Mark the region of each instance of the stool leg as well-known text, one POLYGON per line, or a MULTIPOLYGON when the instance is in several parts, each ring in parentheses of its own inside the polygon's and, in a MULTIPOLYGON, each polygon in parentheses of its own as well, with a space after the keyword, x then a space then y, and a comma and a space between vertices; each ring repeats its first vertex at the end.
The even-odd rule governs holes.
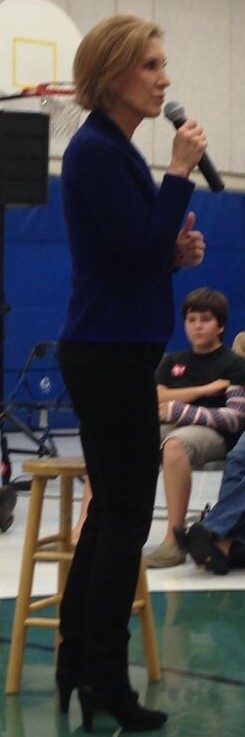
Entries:
POLYGON ((6 699, 6 733, 14 737, 26 737, 26 733, 23 718, 23 710, 21 701, 18 697, 6 699))
POLYGON ((29 609, 33 579, 34 563, 33 556, 37 546, 44 492, 47 479, 40 477, 34 477, 31 488, 25 540, 23 552, 18 596, 16 602, 13 627, 6 685, 6 694, 12 694, 17 693, 20 689, 21 676, 22 672, 26 634, 25 620, 29 609))
MULTIPOLYGON (((65 587, 71 563, 72 555, 71 539, 72 519, 73 484, 73 477, 62 477, 61 482, 60 518, 60 527, 59 531, 63 538, 59 545, 60 552, 71 553, 71 560, 63 560, 59 562, 58 569, 58 594, 62 598, 65 587)), ((59 632, 56 632, 55 645, 56 657, 57 655, 57 650, 61 639, 59 632)), ((57 613, 57 617, 59 617, 59 610, 57 613)))
POLYGON ((144 561, 141 559, 140 569, 137 587, 136 597, 145 601, 145 605, 139 611, 139 615, 141 624, 143 643, 145 652, 146 662, 150 682, 151 681, 159 681, 161 678, 161 669, 156 638, 154 621, 151 600, 148 588, 144 561))
MULTIPOLYGON (((63 538, 59 546, 60 551, 67 552, 72 554, 71 537, 72 515, 73 485, 73 478, 69 477, 63 477, 61 480, 61 490, 60 513, 60 529, 59 531, 63 538)), ((65 560, 59 562, 58 583, 58 592, 62 597, 64 590, 71 563, 71 560, 65 560)))

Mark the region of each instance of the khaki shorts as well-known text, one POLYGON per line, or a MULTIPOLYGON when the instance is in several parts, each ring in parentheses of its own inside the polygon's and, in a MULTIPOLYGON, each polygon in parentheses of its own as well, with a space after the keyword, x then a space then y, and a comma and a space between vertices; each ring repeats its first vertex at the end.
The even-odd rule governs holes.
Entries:
POLYGON ((172 424, 161 424, 160 428, 161 446, 161 451, 168 439, 172 437, 179 439, 185 448, 190 460, 192 467, 196 469, 201 468, 205 463, 216 460, 225 460, 227 452, 224 438, 214 429, 202 426, 184 426, 175 428, 172 424))

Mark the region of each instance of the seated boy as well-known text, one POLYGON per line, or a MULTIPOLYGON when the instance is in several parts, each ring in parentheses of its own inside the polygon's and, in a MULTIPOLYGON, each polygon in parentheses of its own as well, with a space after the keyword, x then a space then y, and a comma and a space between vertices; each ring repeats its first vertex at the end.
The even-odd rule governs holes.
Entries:
POLYGON ((156 376, 161 426, 163 475, 168 512, 168 523, 166 535, 163 542, 145 559, 148 567, 167 567, 177 565, 185 561, 186 551, 177 544, 173 531, 173 527, 183 527, 190 497, 192 469, 200 467, 208 461, 226 458, 227 451, 233 447, 245 427, 245 359, 236 355, 222 343, 228 313, 228 304, 225 296, 220 292, 204 287, 191 292, 185 299, 182 306, 182 312, 186 334, 191 346, 188 350, 166 355, 158 367, 156 376))

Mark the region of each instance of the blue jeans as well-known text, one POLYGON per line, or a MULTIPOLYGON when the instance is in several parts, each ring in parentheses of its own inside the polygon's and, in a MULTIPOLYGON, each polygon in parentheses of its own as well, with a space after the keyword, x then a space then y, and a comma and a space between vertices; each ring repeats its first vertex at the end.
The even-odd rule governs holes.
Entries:
POLYGON ((202 522, 203 526, 216 533, 222 538, 229 537, 245 544, 245 433, 244 431, 238 442, 228 455, 219 493, 218 501, 202 522))

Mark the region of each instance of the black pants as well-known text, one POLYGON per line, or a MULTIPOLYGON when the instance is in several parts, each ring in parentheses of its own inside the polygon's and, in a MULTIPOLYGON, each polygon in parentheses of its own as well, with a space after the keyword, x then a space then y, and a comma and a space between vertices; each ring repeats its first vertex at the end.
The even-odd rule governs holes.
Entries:
POLYGON ((70 660, 80 658, 85 662, 126 658, 129 635, 128 624, 135 593, 142 548, 148 536, 151 523, 159 465, 159 427, 154 372, 163 352, 163 346, 118 344, 100 345, 61 342, 59 348, 60 366, 76 413, 79 419, 82 445, 93 493, 87 517, 75 553, 61 607, 61 632, 70 650, 70 660))

